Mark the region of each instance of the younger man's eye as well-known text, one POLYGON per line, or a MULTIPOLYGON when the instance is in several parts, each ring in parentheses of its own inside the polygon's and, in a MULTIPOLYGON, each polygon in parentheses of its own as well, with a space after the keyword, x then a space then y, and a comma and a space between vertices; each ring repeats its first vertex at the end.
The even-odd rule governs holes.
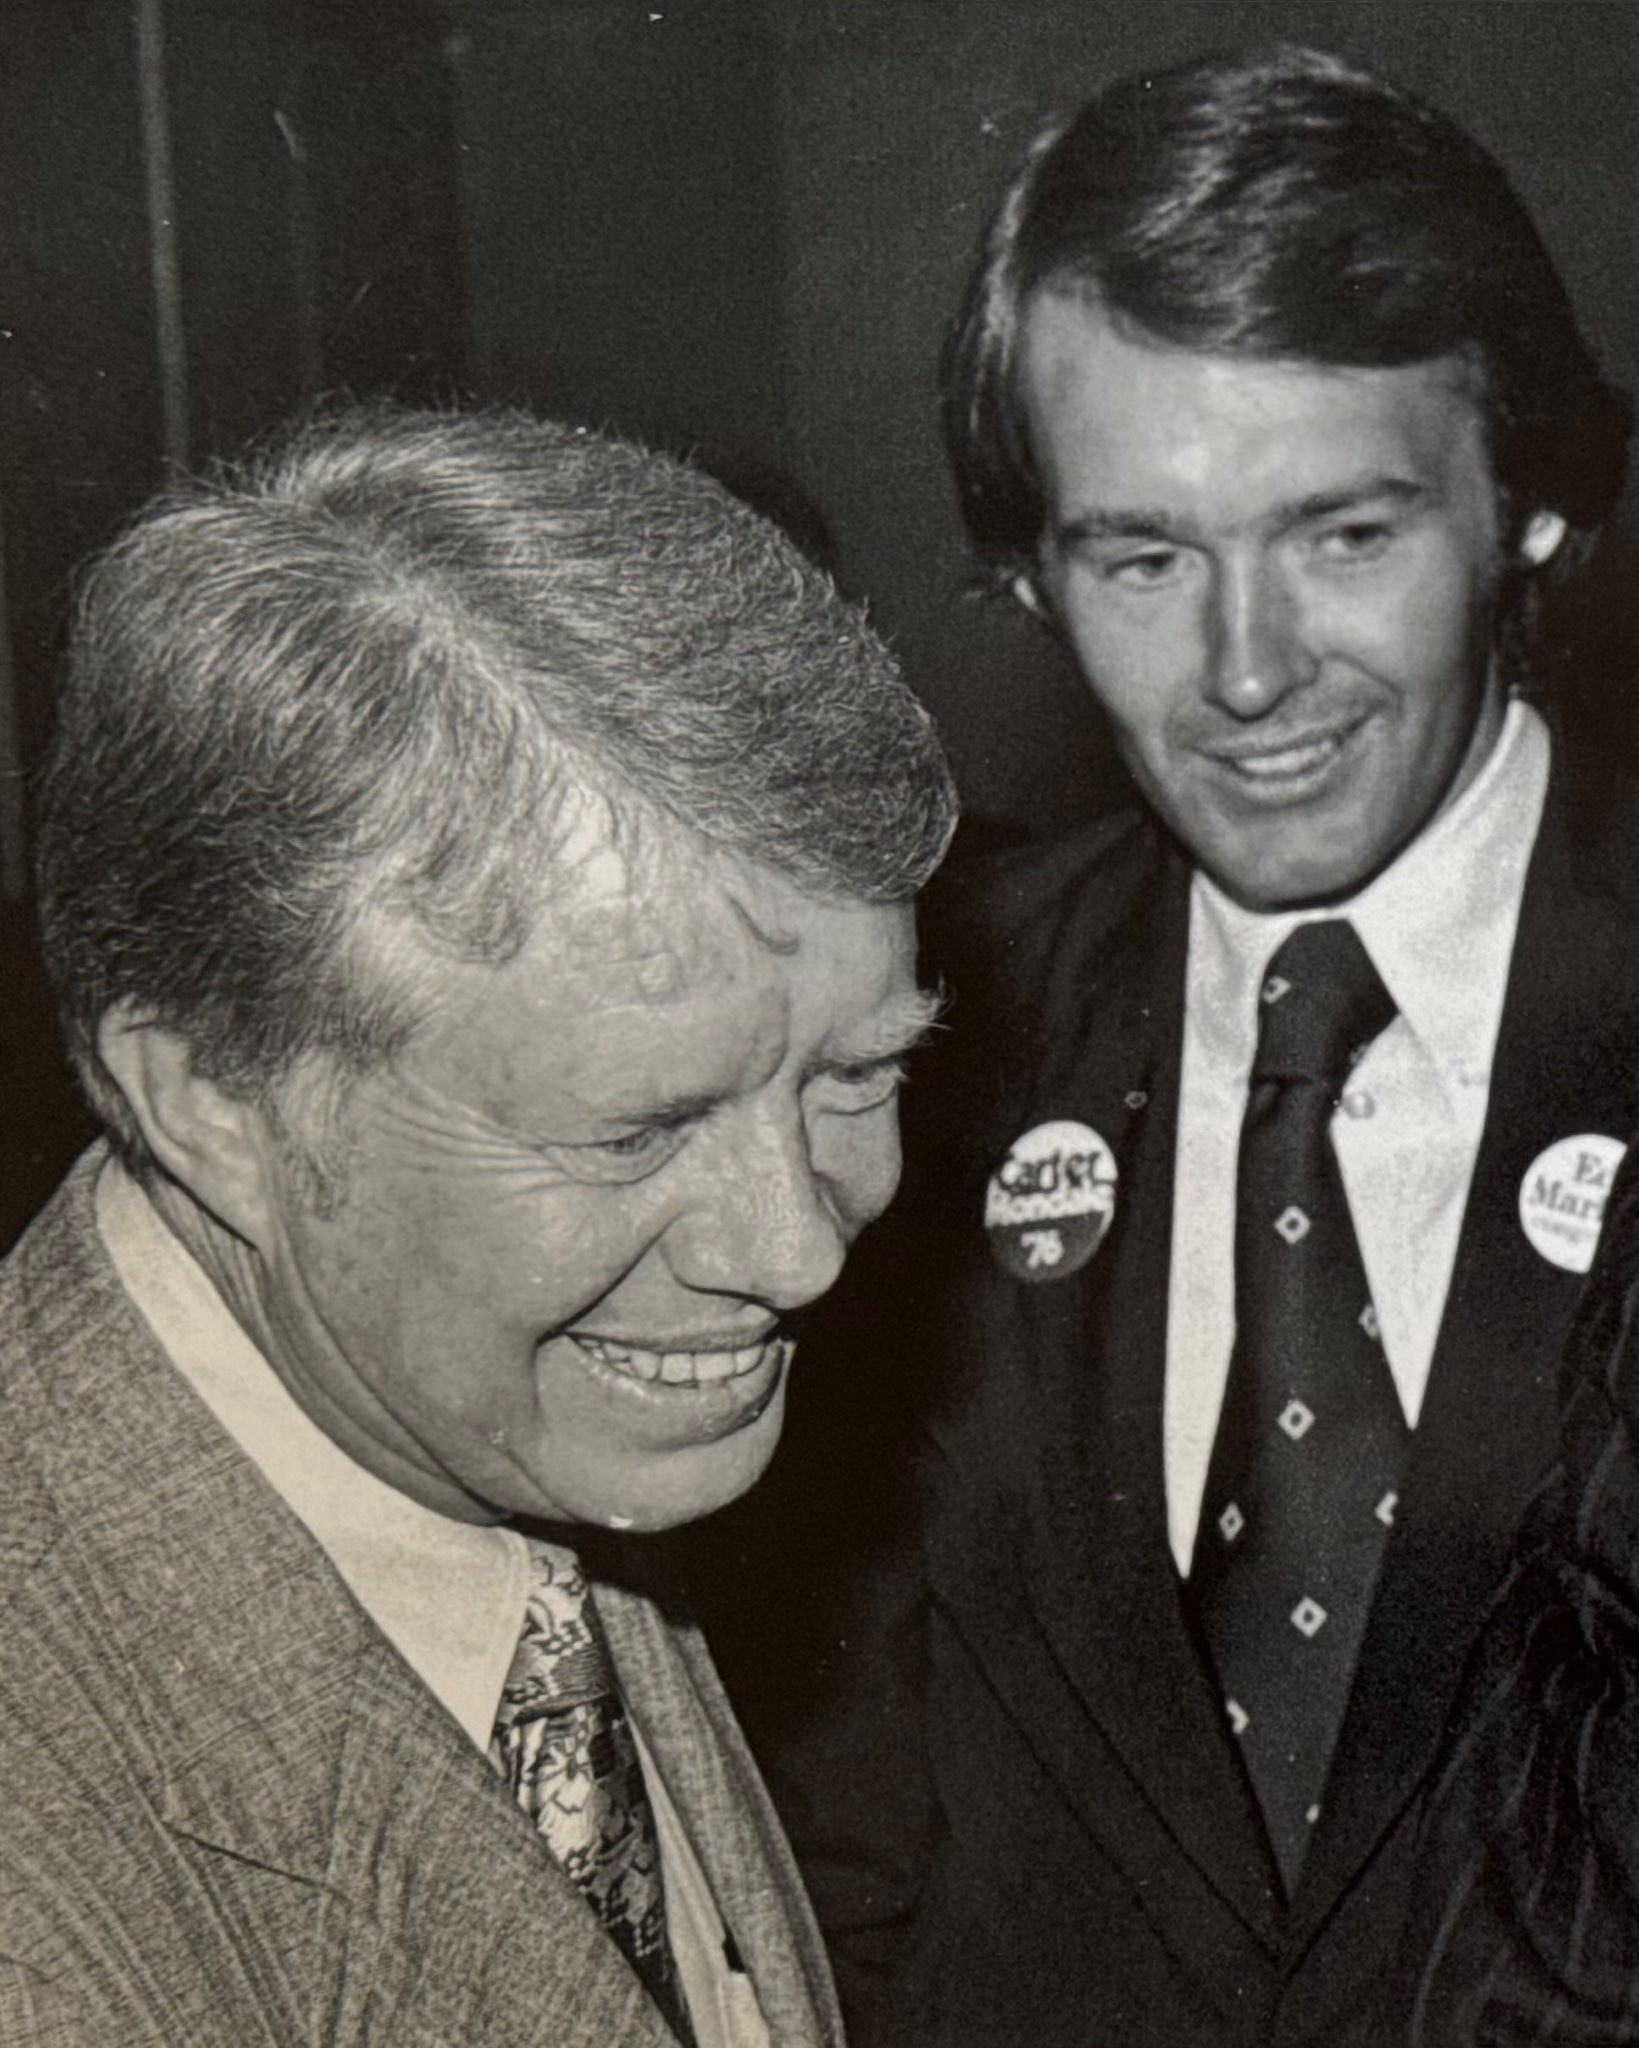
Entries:
POLYGON ((1103 571, 1108 579, 1132 588, 1147 588, 1166 582, 1178 566, 1178 550, 1155 548, 1106 560, 1103 571))
POLYGON ((1338 524, 1323 531, 1318 538, 1319 552, 1331 559, 1342 561, 1373 559, 1384 551, 1393 537, 1393 529, 1383 521, 1354 520, 1338 524))

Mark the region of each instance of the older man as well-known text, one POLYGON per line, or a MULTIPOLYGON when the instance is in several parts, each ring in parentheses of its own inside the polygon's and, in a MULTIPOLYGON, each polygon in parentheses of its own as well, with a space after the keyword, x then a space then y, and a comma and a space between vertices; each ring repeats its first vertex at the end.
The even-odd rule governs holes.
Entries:
POLYGON ((1362 2016, 1402 1925, 1418 1803, 1462 1665, 1536 1477, 1553 1452, 1553 1365, 1587 1270, 1614 1164, 1639 1116, 1638 795, 1554 698, 1538 620, 1606 516, 1624 473, 1626 410, 1593 361, 1545 249, 1498 165, 1439 111, 1328 54, 1283 47, 1119 79, 1040 139, 996 211, 947 355, 947 424, 967 524, 990 580, 1048 623, 1072 653, 1130 771, 1136 802, 967 881, 950 962, 953 1073, 918 1119, 919 1243, 894 1239, 895 1294, 912 1312, 874 1361, 925 1350, 933 1382, 920 1567, 885 1670, 866 1673, 855 1628, 830 1682, 855 1691, 853 1756, 895 1763, 879 1790, 832 1743, 793 1804, 864 2019, 870 1950, 897 1917, 912 1939, 893 1971, 879 2035, 895 2043, 908 2004, 940 2043, 1226 2048, 1380 2038, 1362 2016), (919 1776, 933 1830, 905 1824, 919 1776))
POLYGON ((898 1063, 930 1014, 914 980, 909 901, 944 849, 952 803, 937 743, 879 643, 816 569, 712 482, 632 445, 527 419, 372 412, 336 418, 143 515, 86 582, 42 817, 43 930, 75 1061, 105 1127, 0 1276, 0 1781, 0 2039, 38 2043, 714 2044, 836 2040, 827 1970, 781 1837, 696 1633, 641 1593, 642 1542, 590 1533, 657 1530, 712 1511, 756 1480, 777 1441, 792 1351, 781 1318, 831 1285, 851 1239, 894 1192, 898 1063))

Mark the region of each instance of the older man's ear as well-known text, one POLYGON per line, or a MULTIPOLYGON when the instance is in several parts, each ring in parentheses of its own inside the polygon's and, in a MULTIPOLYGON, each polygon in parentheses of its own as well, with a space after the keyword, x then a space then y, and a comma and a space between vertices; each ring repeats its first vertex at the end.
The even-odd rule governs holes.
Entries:
POLYGON ((100 1058, 119 1087, 154 1159, 204 1209, 251 1245, 263 1246, 271 1213, 271 1191, 268 1180, 269 1134, 266 1116, 257 1106, 227 1092, 219 1083, 199 1071, 190 1044, 173 1030, 136 1015, 124 1004, 104 1015, 97 1032, 100 1058))

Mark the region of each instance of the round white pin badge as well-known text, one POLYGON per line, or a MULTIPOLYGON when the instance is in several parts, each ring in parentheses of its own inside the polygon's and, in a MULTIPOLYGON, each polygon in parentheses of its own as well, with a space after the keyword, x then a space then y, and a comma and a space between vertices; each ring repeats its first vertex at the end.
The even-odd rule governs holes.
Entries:
POLYGON ((1069 1119, 1040 1124, 1013 1141, 1003 1162, 990 1177, 985 1196, 984 1221, 996 1259, 1011 1275, 1028 1282, 1045 1282, 1069 1276, 1085 1266, 1103 1240, 1115 1213, 1117 1165, 1109 1145, 1089 1126, 1069 1119))
POLYGON ((1585 1274, 1591 1265, 1598 1242, 1608 1195, 1627 1146, 1619 1140, 1601 1133, 1581 1133, 1556 1141, 1537 1156, 1522 1178, 1519 1194, 1519 1221, 1528 1240, 1543 1258, 1565 1271, 1585 1274))

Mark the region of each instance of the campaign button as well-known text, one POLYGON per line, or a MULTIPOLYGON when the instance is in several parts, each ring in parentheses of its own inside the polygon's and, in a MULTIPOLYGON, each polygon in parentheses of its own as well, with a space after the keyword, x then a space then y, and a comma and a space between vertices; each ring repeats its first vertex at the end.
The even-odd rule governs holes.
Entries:
POLYGON ((1559 1140, 1540 1153, 1525 1173, 1519 1192, 1519 1215, 1524 1234, 1541 1256, 1564 1271, 1587 1273, 1597 1247, 1608 1194, 1626 1150, 1625 1143, 1602 1133, 1583 1133, 1559 1140))
POLYGON ((1055 1120, 1037 1126, 1013 1141, 1003 1162, 988 1179, 983 1218, 995 1258, 1010 1275, 1033 1284, 1073 1275, 1089 1261, 1103 1239, 1114 1216, 1117 1172, 1114 1155, 1107 1143, 1089 1127, 1074 1120, 1055 1120))

